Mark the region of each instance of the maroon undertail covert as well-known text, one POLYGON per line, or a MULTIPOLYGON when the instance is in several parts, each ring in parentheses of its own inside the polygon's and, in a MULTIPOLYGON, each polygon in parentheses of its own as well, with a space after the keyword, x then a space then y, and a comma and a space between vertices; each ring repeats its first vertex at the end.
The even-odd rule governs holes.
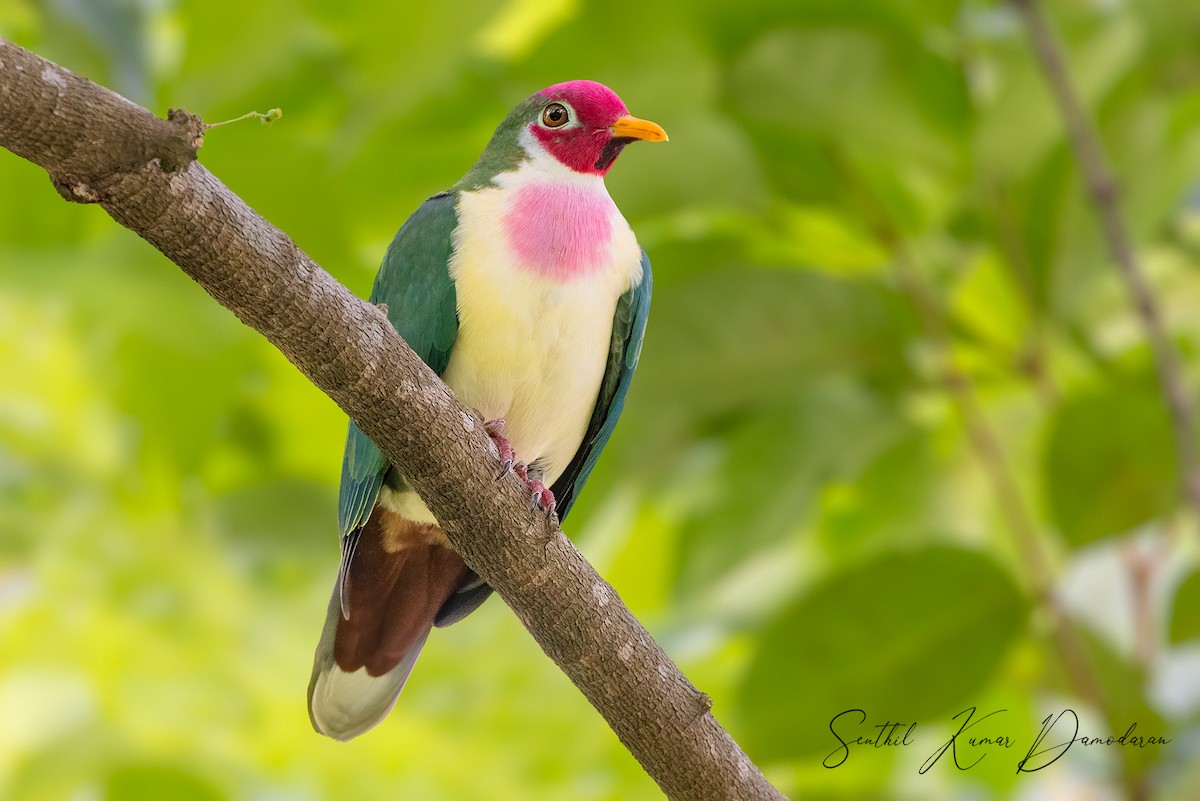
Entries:
POLYGON ((343 671, 352 672, 364 666, 370 676, 382 676, 398 664, 416 643, 422 641, 432 626, 438 612, 468 574, 468 569, 460 556, 447 546, 431 543, 436 526, 407 520, 377 505, 362 532, 343 580, 348 583, 346 593, 348 618, 339 619, 334 645, 334 658, 343 671), (384 548, 385 537, 391 543, 402 542, 404 546, 392 552, 384 548))

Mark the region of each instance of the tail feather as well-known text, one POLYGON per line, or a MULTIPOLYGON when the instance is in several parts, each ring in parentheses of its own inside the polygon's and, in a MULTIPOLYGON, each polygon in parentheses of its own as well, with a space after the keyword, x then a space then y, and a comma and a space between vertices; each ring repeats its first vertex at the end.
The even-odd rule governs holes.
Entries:
POLYGON ((347 549, 329 605, 325 626, 317 647, 309 690, 309 715, 316 731, 339 740, 348 740, 376 726, 392 710, 440 610, 469 572, 463 560, 446 544, 435 526, 407 520, 377 505, 352 547, 347 549))
POLYGON ((467 574, 463 582, 441 607, 434 622, 435 627, 445 627, 453 624, 464 618, 480 606, 492 594, 492 588, 472 571, 467 574))
POLYGON ((348 672, 340 668, 332 656, 333 639, 337 621, 340 617, 340 607, 335 601, 331 606, 327 621, 328 638, 322 636, 309 689, 309 714, 314 730, 339 741, 347 741, 366 732, 383 721, 394 707, 422 648, 428 631, 413 643, 405 657, 386 673, 380 676, 371 676, 364 667, 348 672))

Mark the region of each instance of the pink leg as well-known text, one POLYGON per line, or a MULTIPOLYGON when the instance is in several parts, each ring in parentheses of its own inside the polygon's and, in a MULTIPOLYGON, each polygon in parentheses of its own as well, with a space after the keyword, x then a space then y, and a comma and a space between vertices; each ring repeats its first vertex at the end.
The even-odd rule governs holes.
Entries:
POLYGON ((549 514, 554 514, 556 507, 556 500, 554 494, 540 479, 529 477, 528 466, 523 462, 516 462, 514 449, 509 441, 500 433, 506 423, 502 418, 485 422, 485 430, 496 446, 501 466, 501 470, 497 478, 502 479, 511 472, 515 472, 527 485, 531 492, 531 508, 540 507, 549 514))
POLYGON ((496 446, 501 467, 498 479, 508 475, 513 469, 515 455, 511 444, 500 432, 506 424, 502 418, 485 422, 485 430, 496 446))

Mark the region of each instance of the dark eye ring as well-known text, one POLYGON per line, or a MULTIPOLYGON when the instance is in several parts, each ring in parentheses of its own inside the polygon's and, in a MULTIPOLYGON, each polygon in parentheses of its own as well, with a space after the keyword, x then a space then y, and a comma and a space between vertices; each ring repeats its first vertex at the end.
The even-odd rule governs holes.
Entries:
POLYGON ((558 128, 564 126, 570 119, 570 115, 566 107, 562 104, 557 102, 547 105, 543 111, 541 119, 542 124, 548 128, 558 128))

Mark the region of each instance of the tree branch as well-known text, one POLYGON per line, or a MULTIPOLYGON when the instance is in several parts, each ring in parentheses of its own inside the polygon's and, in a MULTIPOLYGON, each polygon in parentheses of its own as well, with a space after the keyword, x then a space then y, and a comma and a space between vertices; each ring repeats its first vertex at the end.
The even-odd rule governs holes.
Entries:
POLYGON ((1037 0, 1010 0, 1023 19, 1033 50, 1045 79, 1049 85, 1066 128, 1073 153, 1104 235, 1109 252, 1119 269, 1153 354, 1160 385, 1172 423, 1180 482, 1184 497, 1196 516, 1200 516, 1200 463, 1196 449, 1196 427, 1190 398, 1175 349, 1166 330, 1158 304, 1139 261, 1121 210, 1119 188, 1105 154, 1100 137, 1071 82, 1061 47, 1037 0))
POLYGON ((165 254, 223 305, 262 334, 359 424, 418 490, 465 561, 502 596, 543 649, 575 683, 664 792, 672 799, 782 799, 711 714, 711 700, 688 681, 597 573, 545 515, 530 511, 527 490, 515 476, 497 482, 495 454, 478 415, 460 405, 446 386, 405 344, 379 309, 355 297, 195 160, 204 128, 199 118, 174 110, 164 122, 132 102, 0 38, 0 145, 43 167, 67 200, 98 203, 115 219, 165 254))

